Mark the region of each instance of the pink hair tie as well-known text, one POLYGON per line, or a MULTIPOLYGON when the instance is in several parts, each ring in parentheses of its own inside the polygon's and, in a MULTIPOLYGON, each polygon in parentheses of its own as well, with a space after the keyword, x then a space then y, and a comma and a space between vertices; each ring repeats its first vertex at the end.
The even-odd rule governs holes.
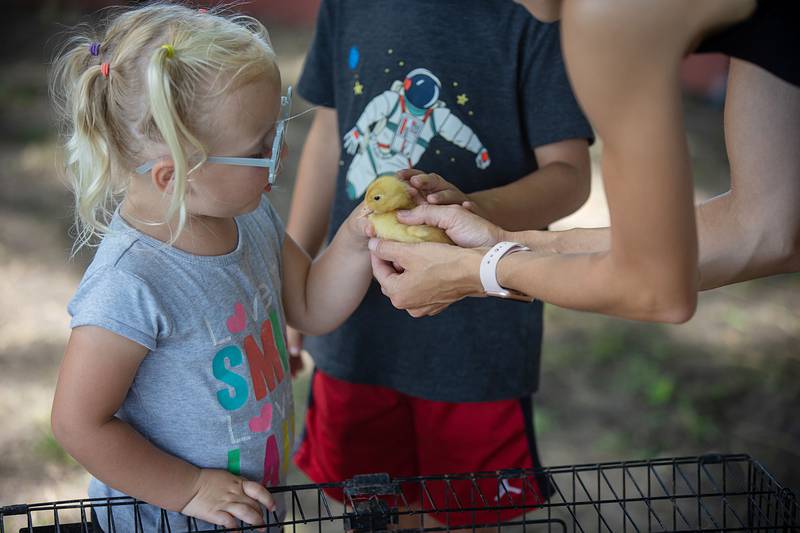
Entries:
POLYGON ((110 77, 109 76, 110 70, 110 64, 108 63, 102 63, 100 66, 101 74, 106 78, 110 77))
POLYGON ((206 14, 208 13, 208 9, 206 8, 199 8, 198 11, 198 13, 202 14, 206 14))

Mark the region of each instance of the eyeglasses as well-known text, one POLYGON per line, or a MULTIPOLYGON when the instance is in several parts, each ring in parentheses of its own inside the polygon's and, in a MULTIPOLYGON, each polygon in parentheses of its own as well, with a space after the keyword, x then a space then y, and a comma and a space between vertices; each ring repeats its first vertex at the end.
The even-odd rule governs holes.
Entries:
MULTIPOLYGON (((283 150, 286 130, 291 108, 292 94, 292 87, 289 85, 286 95, 281 97, 281 107, 279 120, 276 123, 275 135, 270 158, 231 157, 215 156, 210 156, 206 158, 206 162, 217 164, 254 167, 265 168, 269 169, 269 176, 268 180, 270 185, 274 185, 276 181, 280 163, 281 154, 283 150)), ((154 167, 158 160, 152 160, 143 164, 136 168, 137 174, 146 174, 154 167)))

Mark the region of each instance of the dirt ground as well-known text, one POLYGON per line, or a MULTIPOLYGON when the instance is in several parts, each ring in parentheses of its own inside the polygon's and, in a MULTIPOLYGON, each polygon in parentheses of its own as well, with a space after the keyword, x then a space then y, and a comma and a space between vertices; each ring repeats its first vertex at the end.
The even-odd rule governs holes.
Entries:
MULTIPOLYGON (((708 452, 747 452, 759 460, 787 487, 800 488, 800 275, 787 275, 732 286, 702 294, 695 319, 682 326, 648 325, 548 307, 541 384, 536 400, 536 422, 542 459, 548 465, 701 454, 708 452)), ((27 15, 9 17, 2 24, 5 37, 15 43, 14 49, 0 47, 3 74, 0 83, 0 355, 0 504, 84 497, 88 475, 55 443, 49 428, 49 413, 57 370, 69 330, 66 305, 90 256, 82 254, 70 262, 70 198, 59 178, 57 161, 60 155, 47 103, 46 64, 52 47, 46 41, 58 30, 54 21, 69 22, 75 15, 45 8, 27 15)), ((728 186, 720 109, 687 98, 686 113, 699 200, 723 192, 728 186)), ((296 81, 311 34, 309 29, 273 28, 273 37, 286 81, 296 81)), ((275 200, 283 216, 287 212, 296 160, 311 118, 306 114, 292 122, 289 141, 294 150, 275 200)), ((558 227, 601 225, 608 219, 597 167, 590 202, 558 227)), ((296 380, 299 423, 308 386, 308 373, 296 380)), ((293 471, 289 482, 303 482, 302 475, 293 471)), ((596 167, 600 145, 592 148, 596 167)))

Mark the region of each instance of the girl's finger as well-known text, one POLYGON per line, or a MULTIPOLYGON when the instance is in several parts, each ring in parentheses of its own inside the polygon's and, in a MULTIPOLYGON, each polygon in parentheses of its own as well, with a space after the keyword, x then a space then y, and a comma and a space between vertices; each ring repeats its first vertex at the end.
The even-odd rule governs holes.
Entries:
MULTIPOLYGON (((237 502, 231 502, 225 505, 224 510, 235 518, 249 524, 256 526, 264 525, 263 515, 259 506, 256 510, 249 504, 237 502)), ((255 506, 259 505, 253 500, 251 500, 255 506)))
POLYGON ((247 496, 255 500, 271 511, 275 511, 276 505, 273 495, 260 483, 248 480, 242 484, 243 491, 247 496))
POLYGON ((226 529, 231 529, 239 527, 237 521, 231 514, 222 510, 212 512, 208 517, 201 518, 216 525, 221 526, 226 529))

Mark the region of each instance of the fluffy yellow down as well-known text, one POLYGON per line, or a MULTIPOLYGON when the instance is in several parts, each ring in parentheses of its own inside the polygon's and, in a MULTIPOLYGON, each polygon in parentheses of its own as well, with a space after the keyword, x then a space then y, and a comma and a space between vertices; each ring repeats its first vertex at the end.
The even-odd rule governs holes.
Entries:
POLYGON ((365 203, 369 218, 379 238, 409 243, 428 242, 435 242, 453 244, 444 231, 439 228, 423 225, 405 225, 397 220, 396 211, 400 209, 412 209, 415 205, 408 190, 408 185, 395 176, 387 175, 378 178, 371 183, 365 194, 365 203))

